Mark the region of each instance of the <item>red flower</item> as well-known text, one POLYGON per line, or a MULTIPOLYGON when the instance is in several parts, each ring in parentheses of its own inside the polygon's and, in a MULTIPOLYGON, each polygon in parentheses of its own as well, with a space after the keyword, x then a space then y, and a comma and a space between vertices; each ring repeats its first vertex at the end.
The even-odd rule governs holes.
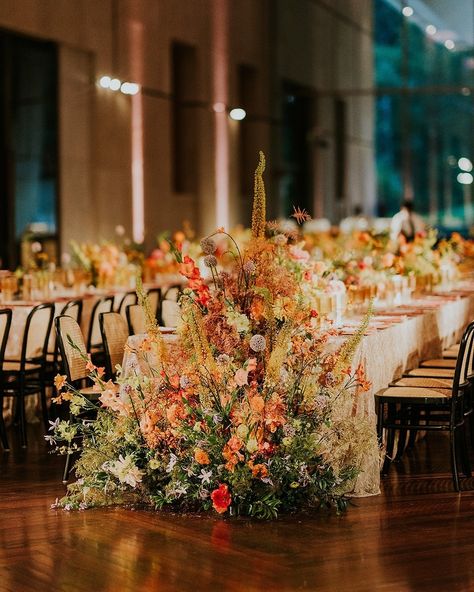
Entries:
POLYGON ((190 257, 186 255, 183 260, 179 267, 180 273, 186 277, 191 280, 201 280, 200 272, 194 261, 190 257))
POLYGON ((232 501, 231 495, 228 490, 228 486, 225 484, 220 484, 218 489, 214 490, 211 494, 211 497, 213 504, 214 509, 219 513, 223 513, 227 511, 228 508, 232 501))

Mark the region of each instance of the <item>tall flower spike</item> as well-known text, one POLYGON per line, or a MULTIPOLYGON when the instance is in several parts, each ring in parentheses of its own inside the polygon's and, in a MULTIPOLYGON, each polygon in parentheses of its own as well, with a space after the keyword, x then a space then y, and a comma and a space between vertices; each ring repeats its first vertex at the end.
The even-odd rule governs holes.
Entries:
POLYGON ((265 169, 265 158, 264 154, 261 150, 259 153, 259 163, 255 171, 254 192, 252 219, 252 236, 255 238, 264 238, 266 221, 266 201, 265 188, 263 178, 263 173, 265 169))

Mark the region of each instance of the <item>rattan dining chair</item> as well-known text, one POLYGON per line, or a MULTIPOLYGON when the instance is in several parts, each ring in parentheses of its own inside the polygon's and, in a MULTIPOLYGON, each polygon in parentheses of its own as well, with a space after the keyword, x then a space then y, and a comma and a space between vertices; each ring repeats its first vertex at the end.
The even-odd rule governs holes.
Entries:
POLYGON ((128 326, 126 322, 119 313, 111 312, 101 313, 99 317, 100 327, 104 346, 106 365, 106 373, 108 378, 114 380, 116 376, 116 365, 121 365, 123 360, 125 346, 129 335, 128 326))
POLYGON ((137 295, 135 291, 130 291, 125 293, 121 300, 117 308, 117 312, 126 318, 126 309, 128 305, 132 305, 137 303, 138 299, 137 295))
MULTIPOLYGON (((11 325, 12 315, 12 309, 1 309, 0 312, 0 376, 3 371, 3 366, 6 348, 11 325)), ((9 446, 5 424, 3 415, 4 397, 3 387, 4 385, 3 379, 1 379, 0 384, 0 437, 3 448, 5 451, 9 451, 9 446)))
MULTIPOLYGON (((56 316, 55 323, 56 332, 63 370, 67 378, 67 382, 73 386, 85 397, 96 402, 100 394, 95 390, 93 386, 87 386, 89 372, 87 368, 87 350, 85 344, 83 335, 79 323, 74 319, 67 315, 56 316)), ((71 461, 71 454, 67 454, 63 477, 63 482, 66 482, 69 473, 71 461)))
POLYGON ((104 312, 110 312, 113 310, 114 300, 114 296, 106 296, 97 301, 92 309, 86 345, 93 361, 98 366, 103 366, 105 362, 105 357, 99 322, 99 315, 104 312))
POLYGON ((387 474, 392 459, 395 435, 395 431, 448 431, 450 436, 450 448, 451 464, 454 488, 459 491, 459 476, 457 454, 459 448, 463 472, 470 477, 471 473, 466 437, 466 413, 470 404, 470 396, 472 385, 474 322, 469 324, 464 333, 460 344, 458 357, 451 386, 447 386, 448 382, 434 382, 428 386, 413 386, 413 382, 407 381, 410 377, 405 377, 388 388, 381 391, 375 395, 378 412, 377 429, 379 440, 382 441, 383 431, 387 430, 387 444, 385 460, 382 473, 387 474))
POLYGON ((176 316, 177 304, 182 293, 183 288, 181 284, 176 284, 171 286, 162 294, 159 311, 157 316, 158 322, 160 326, 171 326, 175 324, 173 321, 175 316, 176 316))
MULTIPOLYGON (((54 378, 61 368, 60 354, 56 331, 53 331, 49 341, 49 345, 47 357, 47 363, 46 378, 47 386, 52 387, 54 382, 54 378)), ((58 316, 62 316, 66 315, 72 317, 80 324, 82 316, 83 303, 82 299, 75 299, 67 302, 63 307, 58 316)))
POLYGON ((22 343, 20 359, 5 359, 2 374, 4 394, 15 397, 17 405, 16 414, 20 425, 21 445, 26 448, 27 442, 25 407, 25 396, 40 394, 43 420, 46 432, 49 427, 48 422, 49 418, 46 394, 46 387, 45 374, 47 359, 47 348, 55 310, 54 303, 45 303, 34 307, 27 316, 22 343))
POLYGON ((147 325, 145 313, 142 307, 137 304, 132 305, 128 305, 126 310, 126 314, 129 333, 131 335, 145 333, 147 325))

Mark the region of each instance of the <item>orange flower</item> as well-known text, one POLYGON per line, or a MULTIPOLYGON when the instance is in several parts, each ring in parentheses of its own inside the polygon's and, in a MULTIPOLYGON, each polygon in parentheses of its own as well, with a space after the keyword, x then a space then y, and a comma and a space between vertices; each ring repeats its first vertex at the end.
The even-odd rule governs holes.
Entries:
POLYGON ((259 298, 254 298, 251 305, 250 310, 250 314, 253 319, 257 320, 257 321, 263 317, 265 308, 263 299, 259 298))
POLYGON ((54 379, 54 384, 58 392, 62 390, 66 384, 67 379, 66 375, 61 375, 57 374, 54 379))
POLYGON ((268 471, 267 467, 263 464, 256 464, 254 465, 253 461, 248 461, 248 465, 252 472, 252 476, 255 478, 264 478, 268 476, 268 471))
POLYGON ((214 490, 211 494, 211 497, 213 504, 214 509, 220 514, 226 512, 232 501, 232 499, 226 484, 220 484, 218 489, 214 490))
POLYGON ((264 409, 265 405, 264 399, 259 395, 255 395, 257 396, 253 396, 250 400, 250 406, 253 412, 258 413, 262 413, 263 409, 264 409))
POLYGON ((372 384, 366 377, 364 365, 360 363, 357 368, 355 373, 355 377, 358 383, 360 389, 364 392, 368 391, 371 388, 372 384))
POLYGON ((206 465, 210 464, 210 460, 208 454, 200 448, 196 448, 194 452, 194 457, 197 463, 202 465, 206 465))
POLYGON ((86 369, 90 372, 93 372, 96 368, 96 366, 92 363, 91 358, 89 353, 88 356, 88 361, 86 365, 86 369))
POLYGON ((239 452, 243 445, 243 441, 236 436, 232 436, 224 447, 222 454, 223 457, 227 462, 225 466, 227 470, 233 472, 235 467, 239 461, 244 459, 244 456, 239 452))

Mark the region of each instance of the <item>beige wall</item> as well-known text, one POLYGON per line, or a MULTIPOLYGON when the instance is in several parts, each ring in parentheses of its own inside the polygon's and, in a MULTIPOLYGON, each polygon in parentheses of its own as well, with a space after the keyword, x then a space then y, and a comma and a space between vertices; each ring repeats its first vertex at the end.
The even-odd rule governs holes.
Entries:
MULTIPOLYGON (((158 230, 180 228, 183 219, 190 218, 199 232, 215 228, 215 149, 214 77, 216 60, 222 58, 227 66, 228 105, 237 105, 237 65, 242 62, 255 66, 259 75, 257 117, 251 124, 255 146, 270 153, 271 139, 278 136, 278 127, 270 119, 276 115, 275 81, 285 77, 319 90, 346 90, 371 86, 370 0, 139 0, 1 0, 0 5, 0 27, 57 42, 59 49, 60 83, 60 166, 62 250, 66 249, 70 239, 112 238, 116 224, 124 224, 130 236, 132 207, 131 162, 131 97, 98 88, 95 81, 105 73, 142 84, 144 178, 147 243, 151 245, 158 230), (170 47, 173 39, 195 45, 198 51, 198 85, 195 96, 204 105, 196 110, 200 146, 198 158, 199 181, 197 195, 175 194, 172 188, 170 47), (216 9, 223 11, 224 43, 215 40, 216 9), (275 19, 278 24, 278 53, 271 53, 275 19)), ((371 98, 348 98, 349 128, 347 141, 350 169, 348 174, 349 194, 354 201, 373 199, 373 159, 371 98)), ((252 196, 240 196, 238 180, 238 148, 239 124, 228 120, 230 225, 244 219, 252 196)), ((332 154, 329 150, 318 158, 324 169, 319 195, 327 199, 326 210, 331 216, 332 154)), ((332 138, 332 97, 318 100, 318 122, 332 138)), ((272 156, 267 179, 272 188, 272 168, 278 167, 277 156, 272 156)))

